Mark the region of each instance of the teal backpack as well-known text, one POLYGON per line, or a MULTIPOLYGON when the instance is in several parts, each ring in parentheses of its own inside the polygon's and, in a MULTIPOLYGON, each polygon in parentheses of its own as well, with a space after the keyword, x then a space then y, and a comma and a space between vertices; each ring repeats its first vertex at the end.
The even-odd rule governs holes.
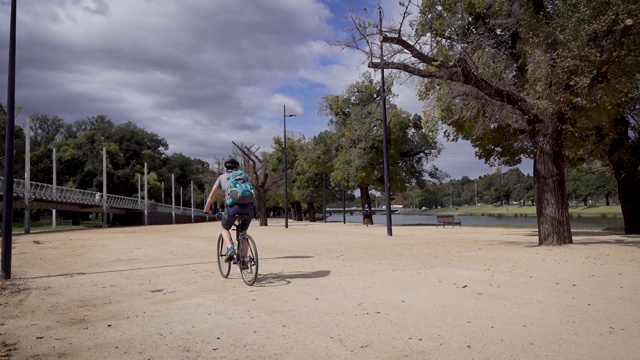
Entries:
POLYGON ((229 174, 228 180, 230 184, 228 192, 229 198, 226 202, 226 205, 231 205, 236 203, 243 204, 247 203, 251 203, 255 201, 255 196, 253 188, 251 184, 249 176, 242 170, 235 170, 229 174))

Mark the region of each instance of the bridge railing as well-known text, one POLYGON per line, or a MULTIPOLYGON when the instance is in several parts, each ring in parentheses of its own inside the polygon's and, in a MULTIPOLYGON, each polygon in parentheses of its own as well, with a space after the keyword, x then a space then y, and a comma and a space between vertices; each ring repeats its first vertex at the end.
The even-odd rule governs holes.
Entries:
MULTIPOLYGON (((97 208, 102 206, 102 198, 103 194, 100 192, 84 190, 47 184, 35 182, 30 182, 29 194, 27 192, 25 181, 20 179, 14 179, 14 195, 30 200, 35 199, 87 205, 95 205, 97 208)), ((107 194, 107 207, 112 208, 126 209, 143 211, 145 205, 144 200, 136 198, 107 194)), ((188 215, 206 215, 203 210, 150 202, 149 201, 147 210, 155 212, 164 212, 171 213, 175 210, 175 214, 188 215)), ((0 193, 2 193, 4 186, 4 178, 0 176, 0 193)))
MULTIPOLYGON (((38 199, 87 205, 93 205, 100 206, 102 203, 102 194, 98 192, 58 186, 35 182, 30 182, 29 195, 27 192, 25 181, 20 179, 14 179, 14 195, 29 199, 38 199)), ((3 186, 4 178, 0 176, 0 185, 3 186)))
MULTIPOLYGON (((174 211, 174 207, 172 205, 157 203, 149 203, 148 211, 157 212, 163 212, 170 213, 174 211)), ((191 215, 192 210, 191 208, 175 206, 175 213, 181 215, 191 215)), ((202 209, 197 209, 193 208, 193 214, 196 215, 207 216, 202 209)))
MULTIPOLYGON (((107 206, 109 207, 129 209, 136 210, 144 210, 144 201, 140 199, 115 195, 107 194, 107 206)), ((103 194, 98 194, 101 196, 103 194)))

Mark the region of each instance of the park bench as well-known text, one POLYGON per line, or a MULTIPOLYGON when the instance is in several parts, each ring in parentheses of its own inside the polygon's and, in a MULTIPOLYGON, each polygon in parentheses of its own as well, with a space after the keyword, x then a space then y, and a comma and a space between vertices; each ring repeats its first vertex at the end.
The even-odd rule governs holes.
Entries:
POLYGON ((457 219, 452 215, 437 215, 437 222, 436 227, 437 227, 441 224, 443 225, 443 229, 446 225, 452 225, 452 229, 455 225, 459 225, 461 228, 461 220, 457 219))

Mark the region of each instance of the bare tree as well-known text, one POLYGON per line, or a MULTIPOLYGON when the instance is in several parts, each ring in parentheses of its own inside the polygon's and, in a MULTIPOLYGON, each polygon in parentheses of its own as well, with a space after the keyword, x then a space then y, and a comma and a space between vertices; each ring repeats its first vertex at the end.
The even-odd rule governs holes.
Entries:
POLYGON ((254 150, 255 145, 247 146, 243 144, 238 144, 232 142, 235 147, 241 154, 245 170, 251 176, 255 191, 257 200, 256 210, 259 215, 260 222, 260 226, 268 226, 267 212, 266 207, 267 194, 272 187, 272 185, 269 181, 269 173, 267 165, 269 161, 270 154, 263 153, 262 157, 258 154, 259 148, 254 150))

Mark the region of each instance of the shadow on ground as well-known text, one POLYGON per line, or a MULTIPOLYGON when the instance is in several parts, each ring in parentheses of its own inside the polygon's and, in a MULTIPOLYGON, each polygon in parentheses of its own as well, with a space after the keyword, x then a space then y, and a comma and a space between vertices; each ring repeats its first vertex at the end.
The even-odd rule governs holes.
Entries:
POLYGON ((277 273, 259 274, 257 281, 255 285, 256 286, 272 287, 273 286, 282 286, 290 284, 292 280, 299 279, 312 279, 326 277, 330 275, 330 270, 318 270, 320 271, 306 272, 293 272, 289 273, 281 272, 277 273))
POLYGON ((313 258, 313 256, 308 256, 303 255, 299 256, 285 256, 269 258, 264 258, 260 257, 261 260, 269 259, 271 260, 275 260, 294 259, 306 259, 313 258))
MULTIPOLYGON (((572 233, 573 241, 573 245, 614 245, 634 247, 640 247, 640 235, 632 234, 625 234, 621 231, 609 230, 573 230, 572 233)), ((502 243, 530 247, 537 247, 539 246, 537 242, 527 243, 506 241, 502 243)), ((531 232, 523 236, 538 237, 538 232, 531 232)))
POLYGON ((214 262, 209 261, 205 262, 199 262, 191 263, 175 264, 154 266, 144 267, 128 268, 111 270, 93 271, 85 272, 72 272, 68 273, 52 274, 37 276, 30 276, 20 277, 20 279, 25 279, 25 280, 45 278, 62 277, 66 276, 87 275, 91 275, 111 273, 136 271, 145 270, 165 268, 174 267, 180 267, 198 265, 208 264, 212 264, 214 262))

